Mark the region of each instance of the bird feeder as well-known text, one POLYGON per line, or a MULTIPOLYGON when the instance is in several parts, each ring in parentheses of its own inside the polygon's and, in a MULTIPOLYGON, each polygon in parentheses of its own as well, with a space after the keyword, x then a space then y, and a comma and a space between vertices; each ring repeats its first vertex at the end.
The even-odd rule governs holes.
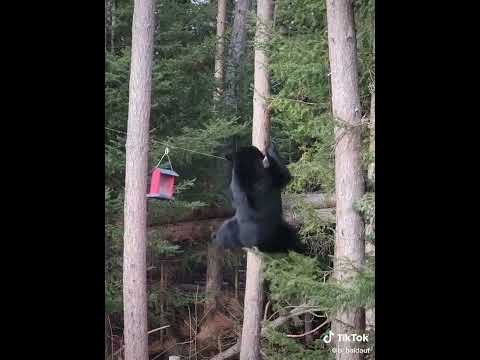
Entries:
POLYGON ((173 199, 175 188, 175 178, 180 175, 174 171, 171 165, 170 159, 168 156, 168 148, 166 148, 165 153, 153 171, 151 178, 150 191, 147 195, 147 198, 159 199, 164 200, 169 200, 173 199), (166 155, 169 161, 171 170, 159 168, 158 166, 162 160, 165 155, 166 155))

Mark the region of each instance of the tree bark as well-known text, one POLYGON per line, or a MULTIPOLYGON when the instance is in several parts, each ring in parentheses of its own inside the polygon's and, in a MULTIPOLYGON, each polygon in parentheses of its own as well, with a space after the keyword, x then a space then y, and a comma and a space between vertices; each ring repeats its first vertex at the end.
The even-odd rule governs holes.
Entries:
MULTIPOLYGON (((361 198, 364 192, 364 181, 362 174, 360 153, 361 145, 361 115, 358 84, 356 42, 353 6, 352 0, 327 0, 327 12, 328 38, 331 78, 333 115, 336 122, 335 133, 336 142, 335 155, 336 213, 336 227, 334 269, 334 280, 339 281, 349 281, 355 274, 350 265, 359 267, 363 266, 365 256, 364 227, 361 216, 354 209, 354 203, 361 198)), ((348 311, 338 311, 332 324, 332 331, 336 334, 361 334, 365 328, 364 308, 358 308, 348 311)), ((361 359, 362 355, 346 350, 356 348, 360 345, 350 341, 343 341, 336 344, 337 348, 341 349, 336 356, 337 360, 354 360, 361 359)))
POLYGON ((110 337, 108 321, 108 315, 105 313, 105 353, 105 359, 107 359, 109 355, 110 351, 110 337))
POLYGON ((240 360, 260 360, 260 347, 261 327, 263 304, 263 261, 261 254, 253 252, 252 250, 247 250, 247 262, 246 279, 244 303, 244 313, 241 342, 240 360))
POLYGON ((235 11, 234 22, 232 32, 231 43, 229 48, 228 63, 225 76, 225 105, 231 110, 235 112, 239 111, 240 100, 239 91, 241 78, 243 71, 243 62, 245 55, 247 28, 247 16, 251 0, 237 0, 235 7, 235 11))
POLYGON ((270 35, 272 30, 273 12, 273 0, 259 0, 257 7, 257 18, 255 40, 254 79, 253 114, 252 143, 264 153, 268 148, 270 140, 270 114, 268 102, 270 95, 270 80, 268 67, 269 61, 265 47, 267 47, 270 40, 270 35))
POLYGON ((212 315, 214 314, 218 307, 218 298, 221 291, 221 287, 223 280, 222 272, 224 251, 220 246, 216 246, 210 242, 208 248, 207 265, 206 288, 206 300, 205 313, 212 315))
POLYGON ((104 18, 105 22, 104 24, 105 32, 105 52, 107 51, 107 47, 108 31, 107 32, 108 26, 108 22, 109 6, 109 1, 107 0, 105 0, 105 14, 104 18))
MULTIPOLYGON (((270 95, 270 90, 268 66, 268 57, 264 48, 269 45, 271 27, 273 16, 273 0, 257 0, 257 11, 255 59, 254 80, 253 115, 252 144, 265 154, 270 142, 270 116, 267 102, 270 95)), ((260 349, 261 327, 263 304, 263 260, 261 255, 252 251, 247 251, 247 258, 246 283, 244 306, 244 314, 241 343, 240 360, 260 360, 260 349)))
POLYGON ((310 313, 306 313, 304 319, 304 332, 308 335, 305 335, 305 343, 308 347, 309 346, 313 343, 313 334, 310 333, 312 329, 312 327, 313 315, 310 313))
MULTIPOLYGON (((218 295, 221 290, 223 261, 224 251, 222 247, 216 246, 210 242, 208 246, 207 278, 206 285, 206 300, 205 313, 210 316, 214 314, 218 304, 218 295)), ((215 71, 214 75, 216 84, 216 89, 214 93, 214 107, 223 95, 224 83, 224 53, 225 43, 226 5, 226 0, 218 0, 217 9, 217 38, 215 60, 215 71)))
POLYGON ((224 68, 225 38, 226 16, 226 12, 227 8, 226 4, 226 0, 218 0, 217 17, 217 40, 216 44, 215 67, 215 71, 214 75, 216 84, 216 89, 214 93, 214 102, 218 102, 223 94, 224 84, 224 68))
POLYGON ((132 29, 132 48, 129 90, 129 105, 127 130, 126 153, 125 197, 124 208, 124 242, 123 275, 124 323, 125 353, 125 360, 148 360, 147 311, 146 266, 146 207, 149 122, 151 102, 151 76, 153 49, 154 10, 154 0, 135 0, 132 29))
MULTIPOLYGON (((371 154, 375 152, 375 92, 373 92, 371 100, 370 117, 370 146, 369 150, 371 154)), ((375 308, 371 308, 365 310, 366 322, 366 331, 375 331, 375 308)), ((369 164, 368 171, 368 176, 371 186, 375 187, 375 161, 373 161, 369 164)), ((375 247, 371 242, 366 242, 366 254, 371 256, 375 256, 375 247)), ((368 231, 372 231, 371 225, 366 227, 366 232, 368 235, 368 231)))
POLYGON ((116 7, 115 0, 110 0, 111 2, 111 30, 110 43, 111 51, 114 52, 115 50, 114 42, 115 38, 115 28, 114 30, 115 24, 115 15, 116 7))

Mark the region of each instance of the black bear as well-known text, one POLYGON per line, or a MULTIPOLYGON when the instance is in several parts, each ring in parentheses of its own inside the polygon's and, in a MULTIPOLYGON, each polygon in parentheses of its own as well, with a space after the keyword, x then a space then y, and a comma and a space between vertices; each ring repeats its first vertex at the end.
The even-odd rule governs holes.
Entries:
POLYGON ((233 198, 233 205, 235 209, 235 215, 223 223, 213 238, 214 244, 230 249, 245 247, 257 247, 260 251, 268 253, 284 252, 291 250, 301 252, 301 247, 295 230, 282 219, 282 205, 281 192, 291 179, 290 173, 277 154, 275 148, 271 145, 265 157, 255 146, 244 147, 233 153, 226 156, 232 166, 232 173, 230 187, 233 198))

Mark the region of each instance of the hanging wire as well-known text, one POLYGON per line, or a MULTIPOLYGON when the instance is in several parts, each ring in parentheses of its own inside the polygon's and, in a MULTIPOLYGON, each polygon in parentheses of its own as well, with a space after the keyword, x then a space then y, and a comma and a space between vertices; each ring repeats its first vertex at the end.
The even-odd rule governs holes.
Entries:
POLYGON ((171 170, 173 171, 173 166, 172 166, 170 158, 168 154, 169 152, 169 148, 167 147, 166 146, 165 151, 161 158, 155 167, 158 168, 161 162, 166 155, 168 160, 171 170))
MULTIPOLYGON (((219 158, 217 159, 227 160, 226 158, 214 155, 204 153, 184 148, 177 146, 170 145, 164 142, 158 140, 152 139, 150 140, 168 147, 175 148, 189 152, 201 155, 208 157, 219 158)), ((107 127, 104 128, 108 130, 126 135, 127 134, 123 131, 118 130, 107 127)), ((168 155, 167 153, 167 158, 169 159, 168 155)), ((165 154, 161 157, 165 156, 165 154)))

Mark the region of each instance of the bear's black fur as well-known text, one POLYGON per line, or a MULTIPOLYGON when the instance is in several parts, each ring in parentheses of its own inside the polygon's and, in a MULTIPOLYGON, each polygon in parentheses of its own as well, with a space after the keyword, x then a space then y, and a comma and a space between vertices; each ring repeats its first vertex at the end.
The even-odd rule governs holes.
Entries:
POLYGON ((230 249, 245 247, 257 247, 260 251, 268 253, 284 252, 291 250, 302 252, 301 247, 295 230, 282 219, 282 205, 281 192, 291 179, 291 175, 286 167, 281 161, 272 144, 267 152, 266 158, 255 146, 244 147, 233 153, 226 156, 231 162, 232 168, 232 174, 230 186, 233 198, 233 205, 236 211, 234 216, 223 223, 213 238, 214 244, 230 249))

